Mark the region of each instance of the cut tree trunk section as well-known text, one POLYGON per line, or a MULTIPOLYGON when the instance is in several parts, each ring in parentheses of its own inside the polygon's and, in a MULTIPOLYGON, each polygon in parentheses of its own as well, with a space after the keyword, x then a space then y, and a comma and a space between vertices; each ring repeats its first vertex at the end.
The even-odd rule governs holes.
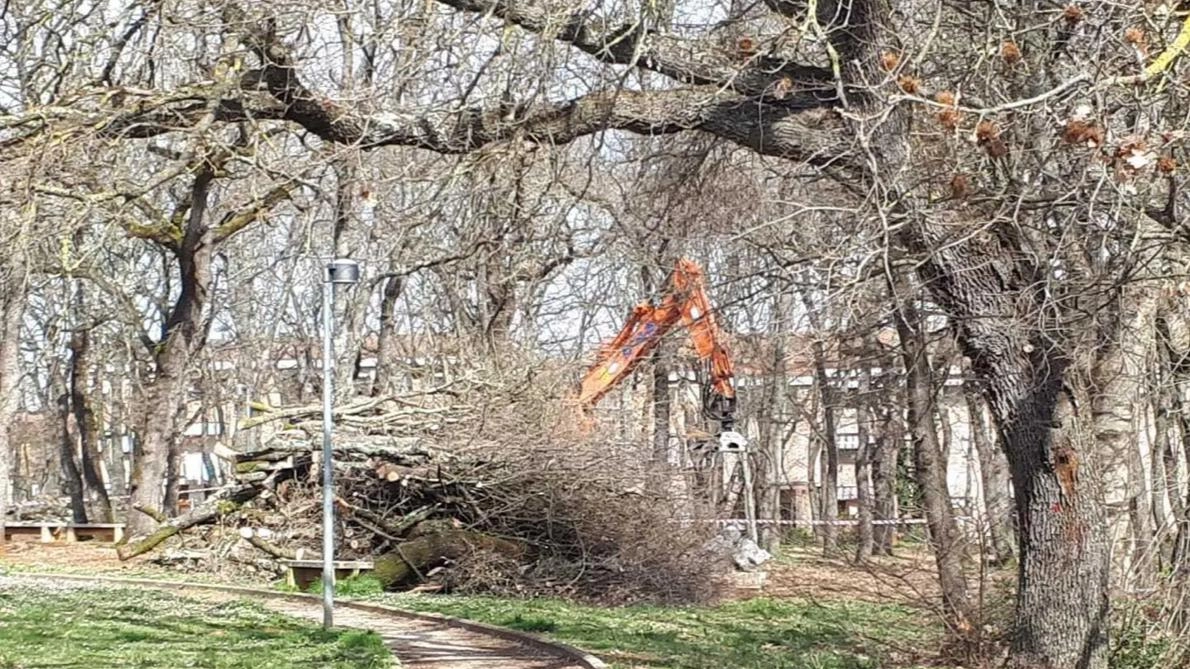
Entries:
POLYGON ((479 550, 518 560, 523 556, 525 549, 516 542, 466 530, 447 529, 414 537, 397 545, 393 551, 375 558, 373 573, 386 589, 394 589, 423 579, 428 572, 447 561, 456 561, 479 550))

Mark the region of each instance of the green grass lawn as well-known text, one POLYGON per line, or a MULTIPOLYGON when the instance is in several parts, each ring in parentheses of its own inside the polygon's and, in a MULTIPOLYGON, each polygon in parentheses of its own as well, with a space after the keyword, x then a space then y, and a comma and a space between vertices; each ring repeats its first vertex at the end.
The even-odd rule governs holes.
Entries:
POLYGON ((499 598, 428 595, 388 594, 365 597, 407 609, 430 611, 531 632, 591 651, 617 669, 869 669, 913 666, 912 657, 937 649, 938 634, 921 612, 897 606, 838 602, 818 603, 802 600, 755 599, 709 607, 634 607, 600 608, 553 600, 519 601, 499 598))
POLYGON ((379 637, 371 632, 322 630, 317 624, 274 614, 251 602, 212 603, 181 597, 176 594, 132 589, 63 587, 48 590, 30 584, 0 581, 0 669, 146 669, 188 667, 211 669, 308 668, 313 669, 380 669, 396 666, 379 637))

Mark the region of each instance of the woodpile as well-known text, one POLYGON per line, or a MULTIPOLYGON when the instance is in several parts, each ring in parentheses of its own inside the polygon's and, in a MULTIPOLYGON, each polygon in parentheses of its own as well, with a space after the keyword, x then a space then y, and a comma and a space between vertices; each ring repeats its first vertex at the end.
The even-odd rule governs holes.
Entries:
MULTIPOLYGON (((514 539, 492 536, 474 528, 485 514, 483 507, 500 488, 481 478, 484 474, 497 476, 501 467, 478 460, 449 456, 419 439, 350 435, 337 438, 333 447, 339 546, 336 559, 375 559, 376 575, 387 588, 414 584, 443 564, 480 551, 494 552, 519 561, 528 555, 526 545, 514 539)), ((251 524, 241 526, 238 535, 257 550, 275 560, 317 557, 320 544, 320 499, 321 455, 320 444, 303 436, 271 439, 267 444, 239 452, 222 446, 216 454, 227 462, 233 481, 187 513, 165 520, 152 535, 133 539, 117 548, 122 560, 149 552, 170 537, 192 527, 220 519, 251 524)))
MULTIPOLYGON (((649 465, 650 444, 603 443, 583 432, 554 394, 558 386, 546 377, 512 379, 499 369, 472 371, 433 388, 399 397, 355 398, 336 407, 333 452, 336 560, 370 560, 385 587, 576 597, 619 603, 633 601, 695 601, 708 599, 715 575, 731 568, 706 548, 715 525, 692 521, 704 512, 688 498, 671 496, 672 486, 653 484, 658 474, 649 465)), ((286 560, 319 560, 322 546, 321 431, 316 407, 264 407, 242 427, 242 443, 214 450, 229 478, 226 487, 177 517, 164 520, 150 536, 132 537, 118 550, 125 559, 167 546, 210 552, 206 570, 225 574, 241 568, 282 574, 286 560)))

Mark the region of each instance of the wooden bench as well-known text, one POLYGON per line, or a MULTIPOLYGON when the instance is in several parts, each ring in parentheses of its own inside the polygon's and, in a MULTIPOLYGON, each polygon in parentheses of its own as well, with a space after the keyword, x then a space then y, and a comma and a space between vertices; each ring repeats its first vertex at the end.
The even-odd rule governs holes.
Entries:
MULTIPOLYGON (((323 563, 321 559, 309 560, 298 559, 290 560, 279 560, 279 562, 286 567, 286 584, 304 591, 315 581, 322 577, 323 563)), ((351 576, 355 576, 373 569, 373 562, 362 560, 339 560, 332 562, 336 581, 351 576)))
POLYGON ((43 543, 50 543, 60 540, 70 543, 85 538, 114 543, 123 538, 125 524, 106 524, 100 523, 77 524, 52 521, 36 521, 32 522, 6 522, 3 541, 30 540, 33 536, 43 543))

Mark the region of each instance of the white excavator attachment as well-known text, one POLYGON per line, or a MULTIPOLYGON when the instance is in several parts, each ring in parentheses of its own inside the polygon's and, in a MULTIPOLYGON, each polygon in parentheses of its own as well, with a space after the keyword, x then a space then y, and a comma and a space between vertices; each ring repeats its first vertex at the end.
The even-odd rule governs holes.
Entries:
POLYGON ((742 451, 747 447, 748 441, 744 435, 738 432, 729 430, 719 434, 720 451, 742 451))

